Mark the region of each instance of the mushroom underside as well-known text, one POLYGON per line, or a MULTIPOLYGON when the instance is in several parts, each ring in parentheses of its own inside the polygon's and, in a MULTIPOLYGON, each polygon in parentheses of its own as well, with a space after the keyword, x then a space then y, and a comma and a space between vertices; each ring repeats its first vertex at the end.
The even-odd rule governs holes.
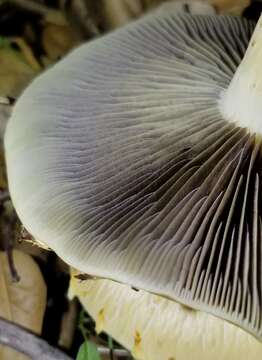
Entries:
POLYGON ((262 340, 261 188, 261 137, 225 118, 220 111, 220 99, 228 87, 243 57, 255 24, 237 17, 224 16, 178 15, 156 11, 142 19, 73 51, 70 55, 32 82, 17 103, 7 129, 5 142, 9 187, 17 212, 25 226, 35 237, 52 248, 67 262, 84 273, 111 279, 173 299, 197 309, 204 310, 237 324, 262 340))

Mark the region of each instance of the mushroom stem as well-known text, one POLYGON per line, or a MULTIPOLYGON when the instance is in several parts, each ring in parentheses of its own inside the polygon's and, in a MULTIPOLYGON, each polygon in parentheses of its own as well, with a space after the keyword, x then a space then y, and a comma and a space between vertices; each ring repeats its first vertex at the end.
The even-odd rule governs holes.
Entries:
POLYGON ((222 93, 220 101, 220 109, 224 117, 231 122, 233 122, 242 127, 247 128, 252 132, 262 134, 262 66, 262 15, 261 15, 250 41, 243 59, 238 68, 227 90, 222 93))

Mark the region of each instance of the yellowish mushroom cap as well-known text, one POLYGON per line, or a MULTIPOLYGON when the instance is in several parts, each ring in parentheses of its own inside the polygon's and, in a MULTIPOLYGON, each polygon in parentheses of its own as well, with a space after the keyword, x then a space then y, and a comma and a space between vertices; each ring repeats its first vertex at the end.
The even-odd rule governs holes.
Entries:
POLYGON ((250 334, 238 327, 224 320, 207 313, 189 308, 171 300, 141 290, 137 291, 126 285, 107 280, 91 280, 83 281, 75 278, 76 272, 71 276, 70 291, 70 296, 78 296, 85 309, 96 322, 96 328, 98 332, 104 331, 108 333, 125 347, 130 350, 136 359, 141 360, 258 360, 262 358, 262 344, 250 334))

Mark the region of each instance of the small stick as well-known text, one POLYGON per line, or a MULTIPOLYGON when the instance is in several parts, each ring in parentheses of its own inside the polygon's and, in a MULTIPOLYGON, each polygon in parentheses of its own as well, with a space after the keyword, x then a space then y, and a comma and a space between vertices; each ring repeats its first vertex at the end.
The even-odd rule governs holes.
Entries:
MULTIPOLYGON (((118 357, 125 357, 130 356, 130 354, 127 350, 123 349, 115 349, 114 347, 114 355, 118 357)), ((106 347, 102 346, 99 346, 98 348, 98 352, 102 355, 109 355, 110 353, 110 349, 106 347)))
POLYGON ((58 349, 51 346, 47 342, 36 335, 16 324, 10 322, 1 318, 0 319, 0 343, 3 345, 8 346, 28 356, 34 360, 73 360, 70 357, 58 349))

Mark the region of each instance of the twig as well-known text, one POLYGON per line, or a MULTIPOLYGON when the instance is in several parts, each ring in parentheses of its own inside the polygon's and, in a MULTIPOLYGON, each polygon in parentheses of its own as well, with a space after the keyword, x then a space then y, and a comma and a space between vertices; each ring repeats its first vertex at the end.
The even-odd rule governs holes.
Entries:
POLYGON ((10 347, 32 358, 32 360, 72 360, 70 357, 58 349, 51 346, 47 342, 36 335, 23 328, 4 319, 0 318, 0 343, 10 347))
MULTIPOLYGON (((115 349, 114 347, 114 355, 118 357, 125 357, 130 356, 130 354, 127 350, 123 349, 115 349)), ((102 355, 109 355, 110 353, 110 349, 106 347, 100 346, 98 348, 98 352, 102 355)))

